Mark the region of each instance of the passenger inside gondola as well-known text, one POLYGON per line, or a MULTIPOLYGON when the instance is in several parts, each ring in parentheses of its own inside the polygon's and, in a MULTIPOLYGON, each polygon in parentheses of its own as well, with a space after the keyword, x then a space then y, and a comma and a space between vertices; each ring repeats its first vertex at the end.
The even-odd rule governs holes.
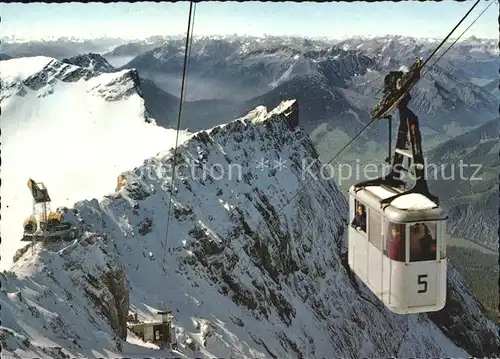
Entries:
MULTIPOLYGON (((424 223, 418 223, 410 227, 411 242, 410 253, 410 262, 436 260, 436 240, 431 233, 428 225, 424 223)), ((433 227, 435 233, 435 223, 433 227)))
POLYGON ((389 258, 396 261, 405 262, 405 238, 404 225, 393 224, 389 227, 391 228, 391 232, 389 244, 389 258))
POLYGON ((361 231, 366 233, 366 213, 365 206, 358 202, 357 201, 356 212, 355 216, 351 224, 356 230, 361 231))

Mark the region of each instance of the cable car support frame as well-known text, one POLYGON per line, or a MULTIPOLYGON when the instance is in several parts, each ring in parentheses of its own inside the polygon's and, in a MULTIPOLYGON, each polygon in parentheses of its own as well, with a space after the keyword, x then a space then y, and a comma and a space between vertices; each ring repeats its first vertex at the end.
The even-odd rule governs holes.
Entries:
MULTIPOLYGON (((426 179, 426 170, 422 147, 422 141, 418 118, 407 106, 411 99, 410 92, 421 78, 421 70, 439 50, 478 4, 481 0, 477 0, 469 10, 424 62, 419 59, 411 66, 408 72, 392 71, 384 79, 383 97, 371 112, 371 120, 369 124, 378 119, 389 119, 389 157, 385 160, 390 163, 391 155, 392 118, 391 112, 397 108, 400 121, 390 173, 374 179, 361 182, 355 185, 355 192, 369 186, 387 186, 403 190, 403 191, 380 201, 382 209, 391 204, 395 199, 408 194, 417 193, 426 197, 435 204, 435 208, 439 207, 439 198, 430 192, 426 179), (402 171, 409 172, 408 168, 403 167, 404 156, 409 158, 415 170, 415 183, 412 188, 406 189, 406 183, 401 178, 402 171)), ((431 69, 439 60, 477 20, 489 8, 490 4, 473 22, 431 66, 431 69)), ((428 73, 430 68, 424 74, 428 73)), ((365 130, 366 126, 361 132, 365 130)))
MULTIPOLYGON (((374 179, 358 183, 355 187, 357 192, 367 186, 377 186, 384 185, 395 188, 403 189, 404 191, 388 198, 381 201, 382 206, 387 206, 395 199, 402 196, 413 193, 418 193, 425 196, 439 206, 439 198, 430 193, 426 179, 425 168, 418 117, 408 108, 408 104, 411 99, 410 92, 420 79, 420 74, 423 64, 421 60, 417 60, 411 67, 407 73, 396 71, 390 72, 385 78, 384 96, 380 102, 372 111, 372 119, 375 120, 383 118, 388 119, 391 124, 392 116, 388 114, 396 108, 398 109, 400 122, 397 137, 390 173, 374 179), (402 171, 408 172, 409 169, 403 167, 404 155, 414 162, 412 165, 415 169, 416 182, 412 188, 405 190, 406 183, 401 178, 402 171)), ((389 125, 389 139, 391 136, 391 125, 389 125)))

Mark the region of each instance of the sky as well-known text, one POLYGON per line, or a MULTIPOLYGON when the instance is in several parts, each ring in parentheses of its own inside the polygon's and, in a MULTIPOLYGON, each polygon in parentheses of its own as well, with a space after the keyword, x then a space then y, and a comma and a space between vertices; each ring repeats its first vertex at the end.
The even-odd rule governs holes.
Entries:
MULTIPOLYGON (((304 2, 203 2, 196 5, 194 35, 229 34, 260 36, 265 35, 282 35, 339 38, 350 36, 382 35, 391 34, 418 37, 444 37, 470 8, 474 2, 470 0, 463 2, 446 0, 442 2, 419 2, 415 1, 397 2, 382 1, 377 3, 357 2, 338 2, 326 3, 304 2)), ((77 3, 55 4, 33 3, 28 4, 16 3, 0 4, 1 19, 1 37, 13 36, 31 39, 68 36, 91 38, 107 36, 134 39, 157 35, 167 35, 186 34, 189 2, 167 3, 144 2, 140 3, 77 3)), ((498 0, 468 31, 466 37, 473 35, 482 38, 498 38, 498 0)), ((457 31, 458 36, 491 1, 482 0, 457 31)))

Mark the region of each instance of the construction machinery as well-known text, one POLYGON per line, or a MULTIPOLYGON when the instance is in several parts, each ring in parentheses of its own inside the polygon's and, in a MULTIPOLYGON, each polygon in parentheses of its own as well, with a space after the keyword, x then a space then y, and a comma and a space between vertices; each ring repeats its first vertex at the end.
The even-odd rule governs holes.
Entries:
POLYGON ((27 185, 31 192, 33 199, 33 207, 32 214, 24 220, 23 225, 24 231, 22 241, 61 240, 72 240, 81 235, 82 230, 78 219, 67 207, 60 207, 55 211, 51 211, 50 206, 51 199, 47 189, 43 183, 29 179, 27 185))

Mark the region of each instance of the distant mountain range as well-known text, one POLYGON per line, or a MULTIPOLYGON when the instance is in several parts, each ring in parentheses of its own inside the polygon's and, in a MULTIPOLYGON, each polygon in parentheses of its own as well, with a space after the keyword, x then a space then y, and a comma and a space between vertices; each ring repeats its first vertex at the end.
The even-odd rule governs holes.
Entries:
POLYGON ((127 42, 127 40, 115 38, 96 38, 91 40, 71 38, 63 38, 35 41, 20 40, 9 38, 2 38, 2 45, 1 52, 11 58, 43 56, 55 58, 61 60, 66 57, 70 57, 89 52, 104 53, 115 47, 127 42))
MULTIPOLYGON (((438 44, 438 40, 393 36, 365 38, 357 37, 344 40, 315 40, 292 37, 272 37, 260 38, 229 36, 213 36, 194 39, 190 61, 186 97, 192 104, 186 105, 182 127, 193 129, 206 129, 247 113, 251 109, 260 104, 272 107, 289 98, 299 99, 303 127, 310 133, 321 132, 315 144, 329 152, 344 145, 330 139, 334 130, 342 138, 352 137, 369 119, 369 112, 380 97, 383 78, 390 71, 406 68, 418 57, 426 57, 438 44)), ((498 48, 496 40, 484 40, 471 37, 457 43, 423 78, 413 92, 412 109, 420 118, 425 144, 433 146, 480 125, 497 115, 498 94, 493 83, 498 77, 498 48)), ((116 64, 117 69, 136 68, 145 83, 145 95, 150 97, 150 106, 160 122, 169 126, 169 122, 161 119, 179 111, 177 103, 180 94, 184 41, 182 37, 157 37, 132 42, 119 39, 92 42, 63 40, 43 42, 9 44, 3 47, 4 56, 16 57, 22 54, 49 51, 48 56, 63 59, 82 48, 98 48, 103 57, 116 64), (123 66, 124 57, 133 58, 123 66), (117 45, 111 50, 103 50, 112 44, 117 45)), ((374 125, 365 132, 362 142, 382 143, 386 140, 385 125, 374 125)), ((353 150, 364 154, 362 146, 353 150)))
MULTIPOLYGON (((194 99, 207 99, 222 98, 240 103, 234 114, 245 113, 259 103, 272 107, 287 98, 298 98, 301 106, 303 125, 310 132, 323 123, 327 123, 329 128, 339 128, 351 137, 369 119, 369 111, 381 96, 381 85, 383 78, 388 72, 409 65, 419 56, 425 57, 438 43, 399 37, 385 37, 367 40, 355 39, 345 40, 336 44, 302 39, 287 39, 280 42, 245 38, 227 39, 204 39, 194 42, 189 67, 188 97, 194 99)), ((473 79, 489 76, 490 82, 497 74, 485 72, 484 65, 495 63, 498 56, 493 47, 494 41, 480 41, 473 38, 457 44, 439 63, 431 68, 413 92, 412 109, 421 118, 423 134, 443 140, 482 124, 496 115, 498 100, 491 92, 473 83, 473 79), (465 57, 470 65, 465 69, 460 64, 465 57)), ((135 68, 146 78, 150 79, 167 92, 179 93, 183 61, 183 41, 176 40, 148 51, 143 44, 143 52, 121 68, 135 68)))

